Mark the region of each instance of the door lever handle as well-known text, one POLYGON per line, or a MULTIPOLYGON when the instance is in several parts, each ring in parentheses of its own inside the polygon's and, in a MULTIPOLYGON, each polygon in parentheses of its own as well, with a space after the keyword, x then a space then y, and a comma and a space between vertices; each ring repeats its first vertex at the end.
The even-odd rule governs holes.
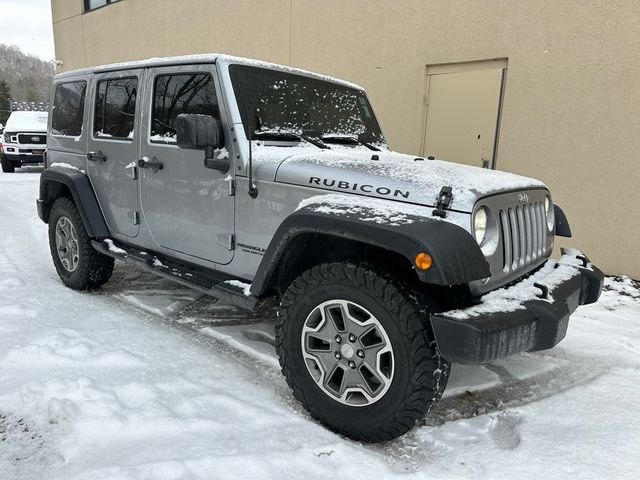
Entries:
POLYGON ((150 161, 146 156, 138 160, 138 166, 141 168, 146 168, 151 169, 153 173, 157 173, 157 171, 163 169, 163 163, 156 158, 158 157, 154 157, 150 161))
POLYGON ((100 150, 96 152, 92 151, 87 154, 87 159, 90 161, 97 161, 101 163, 107 160, 107 158, 105 154, 100 150))

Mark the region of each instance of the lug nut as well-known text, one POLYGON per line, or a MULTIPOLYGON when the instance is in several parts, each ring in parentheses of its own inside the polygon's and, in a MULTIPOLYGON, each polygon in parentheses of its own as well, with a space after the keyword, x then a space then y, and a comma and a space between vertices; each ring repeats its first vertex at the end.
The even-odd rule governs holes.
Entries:
POLYGON ((358 339, 357 338, 354 334, 349 334, 349 341, 353 343, 354 342, 358 339))
POLYGON ((336 335, 335 338, 336 343, 340 344, 342 341, 342 339, 340 335, 336 335))
POLYGON ((342 356, 340 353, 341 352, 335 352, 335 357, 338 361, 339 360, 343 357, 342 356))
POLYGON ((358 350, 357 352, 357 356, 361 358, 364 358, 365 356, 365 354, 363 350, 358 350))
POLYGON ((356 368, 356 364, 352 361, 349 361, 348 364, 350 368, 354 369, 356 368))

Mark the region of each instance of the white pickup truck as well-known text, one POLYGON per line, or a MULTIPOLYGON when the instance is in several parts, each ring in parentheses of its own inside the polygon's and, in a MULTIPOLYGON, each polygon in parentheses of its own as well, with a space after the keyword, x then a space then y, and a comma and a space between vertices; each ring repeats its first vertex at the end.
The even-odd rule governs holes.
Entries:
POLYGON ((48 112, 32 111, 14 111, 10 116, 6 123, 1 143, 0 159, 3 173, 13 173, 15 169, 28 164, 43 164, 43 155, 46 148, 46 137, 48 112))

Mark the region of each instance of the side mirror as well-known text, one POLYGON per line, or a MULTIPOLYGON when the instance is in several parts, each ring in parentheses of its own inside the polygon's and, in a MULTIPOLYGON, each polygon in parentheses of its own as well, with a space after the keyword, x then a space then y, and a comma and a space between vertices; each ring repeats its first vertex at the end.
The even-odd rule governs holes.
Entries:
POLYGON ((229 170, 230 164, 230 160, 228 155, 224 158, 215 158, 215 150, 224 147, 224 135, 220 121, 214 117, 208 115, 192 114, 179 114, 176 119, 177 139, 177 144, 178 148, 205 150, 205 155, 204 164, 206 168, 213 169, 225 173, 229 170))
POLYGON ((212 147, 216 149, 224 146, 224 136, 221 124, 218 119, 208 115, 190 114, 179 114, 176 119, 177 139, 177 146, 184 149, 194 149, 203 150, 208 147, 212 147))

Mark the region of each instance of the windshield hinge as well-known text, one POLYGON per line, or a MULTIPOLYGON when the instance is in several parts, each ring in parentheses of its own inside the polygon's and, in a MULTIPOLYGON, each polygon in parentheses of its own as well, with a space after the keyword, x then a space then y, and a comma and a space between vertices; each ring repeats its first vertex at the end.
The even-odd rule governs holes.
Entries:
POLYGON ((432 211, 432 215, 438 217, 445 218, 447 214, 445 209, 449 207, 453 199, 452 188, 448 186, 445 186, 441 188, 440 192, 436 201, 436 208, 432 211))

